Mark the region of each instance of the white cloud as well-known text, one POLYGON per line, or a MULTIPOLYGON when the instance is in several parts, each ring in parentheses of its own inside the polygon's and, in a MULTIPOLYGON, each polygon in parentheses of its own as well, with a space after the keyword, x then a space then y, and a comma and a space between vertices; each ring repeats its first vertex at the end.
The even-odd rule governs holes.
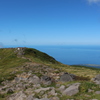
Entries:
POLYGON ((89 3, 96 3, 100 2, 100 0, 88 0, 89 3))

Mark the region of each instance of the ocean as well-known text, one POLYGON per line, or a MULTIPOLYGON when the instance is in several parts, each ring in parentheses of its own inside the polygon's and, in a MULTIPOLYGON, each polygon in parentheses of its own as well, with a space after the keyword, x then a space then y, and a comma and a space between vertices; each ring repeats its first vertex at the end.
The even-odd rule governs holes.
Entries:
POLYGON ((71 65, 81 65, 93 67, 98 68, 100 68, 100 46, 34 46, 31 48, 35 48, 37 49, 48 54, 53 57, 58 61, 64 64, 71 65))
POLYGON ((40 51, 44 52, 53 57, 58 61, 64 64, 71 65, 84 65, 92 67, 100 68, 100 46, 73 46, 67 45, 69 46, 25 46, 27 47, 34 48, 40 51))

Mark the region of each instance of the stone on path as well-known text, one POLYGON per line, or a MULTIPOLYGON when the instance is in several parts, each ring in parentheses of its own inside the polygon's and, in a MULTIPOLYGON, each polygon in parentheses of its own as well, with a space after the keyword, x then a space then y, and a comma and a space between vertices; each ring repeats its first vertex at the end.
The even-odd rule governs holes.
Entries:
POLYGON ((80 83, 75 83, 73 84, 64 90, 62 94, 64 95, 68 95, 71 96, 76 94, 80 91, 79 90, 80 83))

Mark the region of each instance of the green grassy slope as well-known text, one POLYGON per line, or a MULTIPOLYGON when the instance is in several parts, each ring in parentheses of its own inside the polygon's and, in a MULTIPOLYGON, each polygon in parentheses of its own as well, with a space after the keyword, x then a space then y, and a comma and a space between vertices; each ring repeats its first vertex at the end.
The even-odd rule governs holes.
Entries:
POLYGON ((54 63, 52 64, 58 63, 54 58, 50 56, 45 53, 42 52, 35 49, 30 48, 26 48, 24 52, 25 52, 25 57, 29 57, 30 58, 31 57, 33 59, 37 59, 42 61, 43 62, 54 63))
POLYGON ((16 67, 21 68, 19 67, 25 64, 23 63, 29 62, 44 63, 44 62, 47 63, 54 63, 52 64, 58 63, 55 59, 48 55, 35 49, 27 48, 23 48, 24 50, 23 52, 24 54, 20 56, 17 55, 19 51, 17 51, 17 48, 2 48, 4 49, 0 49, 0 81, 4 81, 2 80, 11 78, 10 73, 16 69, 14 68, 18 68, 16 67))
MULTIPOLYGON (((100 99, 100 95, 94 94, 92 92, 90 93, 89 94, 88 89, 93 89, 94 91, 98 91, 100 89, 99 85, 97 85, 90 81, 90 79, 94 77, 98 74, 100 74, 100 69, 91 68, 82 66, 73 66, 65 65, 57 61, 52 57, 48 55, 47 54, 42 52, 35 49, 29 48, 20 48, 20 50, 17 49, 19 48, 2 48, 4 49, 0 49, 0 83, 5 80, 11 80, 18 74, 23 73, 23 67, 28 65, 29 64, 40 64, 40 68, 41 67, 42 67, 41 65, 45 65, 52 68, 58 69, 60 69, 55 71, 56 73, 65 72, 71 73, 76 75, 77 80, 71 82, 59 83, 59 82, 56 84, 65 85, 71 84, 73 83, 80 82, 81 84, 79 91, 81 91, 78 94, 70 97, 68 96, 63 96, 59 99, 62 100, 64 100, 68 98, 73 99, 71 98, 75 98, 75 100, 82 100, 80 99, 86 100, 90 100, 92 98, 97 98, 98 100, 100 99), (87 97, 85 96, 89 95, 92 97, 87 97), (89 99, 86 99, 87 98, 89 99)), ((2 96, 4 95, 1 95, 0 98, 0 100, 5 100, 2 96)), ((38 73, 36 73, 36 75, 41 75, 38 73)), ((36 67, 37 69, 37 66, 36 67)))
POLYGON ((100 73, 100 69, 87 68, 83 66, 70 66, 62 64, 59 62, 58 62, 53 58, 45 53, 39 51, 35 49, 29 48, 21 48, 23 49, 18 51, 17 49, 19 48, 3 48, 5 49, 0 49, 0 81, 4 80, 5 79, 11 78, 10 73, 14 71, 16 68, 20 68, 22 66, 26 63, 29 62, 38 63, 42 64, 47 65, 54 68, 58 68, 64 71, 65 72, 73 73, 74 74, 80 76, 90 77, 91 78, 100 73), (19 56, 18 54, 19 52, 23 53, 23 54, 19 56))

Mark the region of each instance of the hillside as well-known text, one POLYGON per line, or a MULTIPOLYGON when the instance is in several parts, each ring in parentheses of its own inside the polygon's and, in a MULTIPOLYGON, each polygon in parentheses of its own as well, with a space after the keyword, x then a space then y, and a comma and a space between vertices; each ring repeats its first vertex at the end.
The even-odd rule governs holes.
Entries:
POLYGON ((20 48, 4 48, 0 49, 0 100, 91 100, 95 99, 96 100, 100 100, 100 88, 97 82, 100 84, 100 76, 95 77, 97 76, 96 75, 100 74, 100 69, 88 68, 89 67, 79 66, 71 66, 65 65, 57 61, 52 57, 42 52, 35 49, 29 48, 22 48, 18 47, 20 48), (74 88, 71 90, 70 90, 70 86, 74 88), (68 88, 70 91, 69 91, 67 90, 68 88), (95 79, 95 80, 93 79, 94 77, 95 79), (91 80, 92 78, 92 82, 91 80), (96 83, 95 81, 96 79, 96 83))

